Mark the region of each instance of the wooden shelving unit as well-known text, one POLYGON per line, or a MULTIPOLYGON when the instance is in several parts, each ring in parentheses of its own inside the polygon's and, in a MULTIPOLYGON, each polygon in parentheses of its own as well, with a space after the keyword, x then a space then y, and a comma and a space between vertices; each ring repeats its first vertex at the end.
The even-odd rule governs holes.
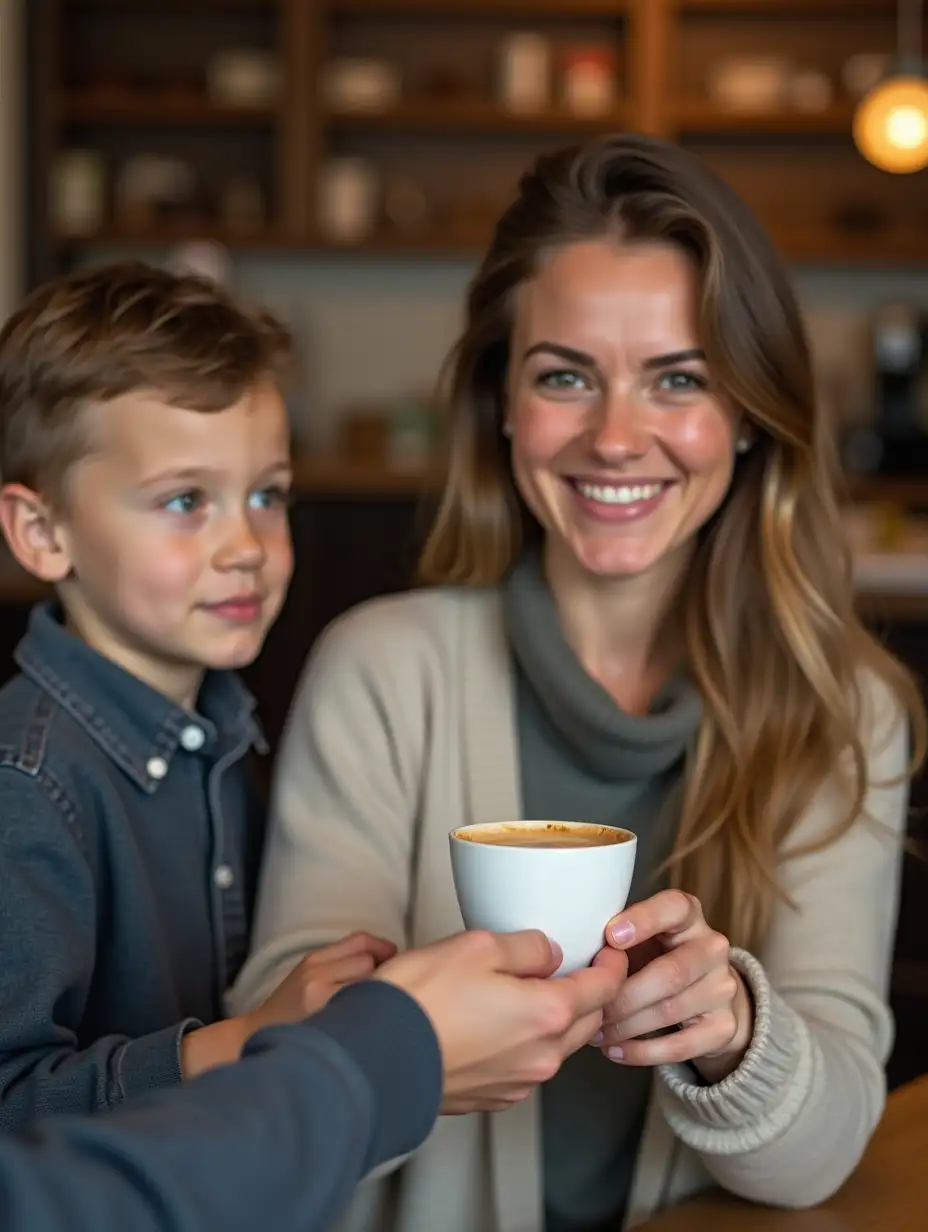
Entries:
POLYGON ((261 106, 223 106, 198 97, 175 97, 167 93, 162 97, 149 97, 144 94, 100 97, 88 93, 65 95, 56 103, 62 125, 103 125, 117 127, 165 128, 178 126, 182 128, 268 126, 275 124, 276 114, 272 108, 261 106))
POLYGON ((640 0, 523 0, 328 0, 328 10, 331 15, 358 17, 373 16, 390 18, 395 17, 418 16, 436 20, 464 17, 516 18, 532 20, 545 17, 564 18, 590 16, 601 16, 611 19, 624 14, 640 0))
POLYGON ((186 0, 47 0, 36 23, 35 128, 33 282, 87 251, 108 247, 162 248, 192 238, 213 238, 235 249, 410 257, 431 254, 477 256, 519 173, 541 150, 607 130, 636 130, 682 140, 733 181, 759 213, 786 258, 807 262, 886 265, 928 264, 928 209, 912 178, 877 174, 854 150, 850 138, 854 102, 837 91, 833 103, 817 113, 790 108, 736 111, 717 106, 705 86, 712 57, 767 47, 836 76, 839 59, 854 50, 886 50, 892 45, 894 7, 883 0, 186 0), (130 152, 181 153, 203 178, 206 206, 196 214, 128 228, 111 210, 92 235, 56 234, 49 220, 49 186, 56 153, 73 147, 101 150, 113 175, 130 152), (621 91, 614 109, 600 116, 576 115, 556 97, 539 114, 511 114, 495 96, 499 40, 515 30, 543 32, 555 42, 607 44, 617 52, 621 91), (318 230, 317 193, 326 161, 342 153, 365 159, 382 174, 406 176, 434 203, 433 215, 418 228, 381 226, 359 243, 327 243, 318 230), (205 90, 205 52, 255 43, 277 53, 283 85, 274 105, 237 107, 212 101, 205 90), (398 64, 404 89, 397 103, 371 113, 328 106, 318 92, 323 69, 332 56, 374 57, 398 64), (222 225, 215 203, 223 176, 244 173, 259 177, 268 208, 260 234, 222 225), (429 93, 427 77, 463 68, 472 75, 461 89, 429 93), (843 205, 877 213, 879 223, 866 231, 837 224, 843 205), (131 84, 106 91, 106 73, 116 66, 131 84), (140 67, 148 81, 134 90, 131 76, 140 67), (170 86, 179 66, 187 84, 170 86))
POLYGON ((195 0, 195 4, 191 4, 189 0, 68 0, 68 7, 76 12, 102 12, 110 14, 124 14, 129 10, 136 12, 189 12, 192 8, 202 12, 213 12, 221 14, 240 12, 270 11, 276 8, 279 0, 195 0))
POLYGON ((891 13, 894 7, 885 0, 671 0, 678 9, 694 13, 745 16, 814 16, 820 14, 847 17, 860 13, 883 15, 891 13))
POLYGON ((762 110, 726 110, 702 98, 677 100, 668 107, 672 125, 679 135, 707 134, 759 136, 774 135, 810 137, 847 136, 851 130, 854 108, 850 105, 836 104, 823 111, 810 113, 794 109, 762 110))
POLYGON ((377 133, 425 133, 451 137, 462 134, 510 136, 526 133, 579 135, 600 133, 605 129, 621 129, 629 126, 632 114, 627 106, 617 108, 604 116, 588 117, 576 115, 564 109, 553 109, 537 114, 511 114, 491 100, 465 98, 448 102, 437 108, 433 101, 412 99, 382 112, 369 114, 354 112, 328 112, 325 121, 332 132, 377 133))
POLYGON ((923 232, 903 229, 893 229, 872 234, 858 234, 817 229, 786 228, 771 231, 781 254, 796 262, 867 267, 893 266, 898 267, 923 265, 928 261, 928 239, 923 232))
POLYGON ((821 14, 848 17, 857 14, 884 14, 892 8, 885 0, 675 0, 678 9, 705 14, 715 14, 764 17, 775 16, 807 16, 821 14))
MULTIPOLYGON (((295 239, 286 233, 267 231, 253 235, 230 233, 212 227, 206 234, 201 227, 165 224, 156 229, 137 231, 107 228, 89 237, 56 237, 55 248, 65 256, 85 250, 89 245, 96 249, 137 249, 150 252, 205 238, 245 253, 275 253, 400 259, 427 256, 475 259, 490 240, 489 229, 457 232, 446 229, 420 232, 412 236, 385 230, 359 242, 338 244, 311 234, 295 239)), ((912 232, 899 231, 861 236, 834 234, 821 231, 786 228, 771 231, 775 244, 786 259, 804 264, 853 265, 864 269, 924 263, 927 259, 925 236, 912 232)))
POLYGON ((208 226, 181 222, 163 222, 154 227, 139 229, 108 227, 95 232, 90 236, 57 234, 52 241, 59 260, 69 260, 90 247, 97 249, 137 249, 147 251, 170 249, 178 245, 206 239, 232 249, 247 252, 282 252, 291 253, 314 247, 310 242, 295 239, 282 231, 266 229, 250 233, 230 231, 214 225, 208 226))

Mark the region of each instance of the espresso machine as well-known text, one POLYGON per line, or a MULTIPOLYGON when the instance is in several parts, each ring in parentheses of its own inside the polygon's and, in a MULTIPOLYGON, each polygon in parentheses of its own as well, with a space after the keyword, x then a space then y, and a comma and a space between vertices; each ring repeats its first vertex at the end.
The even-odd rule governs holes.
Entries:
POLYGON ((896 302, 883 305, 874 314, 870 333, 872 388, 874 416, 864 431, 858 429, 846 443, 846 463, 850 470, 888 476, 928 476, 928 315, 911 304, 896 302))

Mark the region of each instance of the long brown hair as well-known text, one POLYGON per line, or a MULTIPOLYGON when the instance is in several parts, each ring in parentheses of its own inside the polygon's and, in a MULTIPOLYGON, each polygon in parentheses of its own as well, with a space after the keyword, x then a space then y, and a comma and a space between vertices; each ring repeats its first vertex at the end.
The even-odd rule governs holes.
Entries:
POLYGON ((670 870, 672 882, 699 897, 711 921, 737 943, 755 947, 764 938, 781 891, 777 868, 790 853, 789 835, 822 784, 846 765, 846 807, 813 850, 839 838, 861 814, 868 788, 868 725, 860 681, 867 671, 883 680, 908 715, 918 759, 925 742, 925 716, 919 692, 908 673, 866 630, 855 612, 851 568, 835 490, 837 471, 831 431, 818 407, 809 348, 793 289, 762 226, 731 188, 680 148, 645 136, 612 136, 542 157, 520 182, 517 198, 504 214, 469 291, 465 329, 451 357, 449 473, 419 565, 422 582, 486 587, 499 583, 537 527, 515 488, 502 419, 514 293, 536 270, 543 255, 570 242, 609 237, 672 242, 694 260, 700 278, 699 330, 713 380, 753 426, 757 440, 738 465, 724 505, 701 531, 683 593, 688 666, 704 701, 703 720, 690 757, 670 870))

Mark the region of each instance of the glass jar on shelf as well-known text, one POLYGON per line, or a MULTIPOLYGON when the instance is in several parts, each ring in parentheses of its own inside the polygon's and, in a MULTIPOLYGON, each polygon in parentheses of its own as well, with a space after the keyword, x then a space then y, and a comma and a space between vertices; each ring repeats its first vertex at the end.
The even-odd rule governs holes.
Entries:
POLYGON ((562 53, 563 79, 562 89, 565 106, 573 114, 584 116, 604 115, 616 106, 618 93, 617 72, 617 56, 609 47, 596 45, 584 46, 568 46, 562 53))

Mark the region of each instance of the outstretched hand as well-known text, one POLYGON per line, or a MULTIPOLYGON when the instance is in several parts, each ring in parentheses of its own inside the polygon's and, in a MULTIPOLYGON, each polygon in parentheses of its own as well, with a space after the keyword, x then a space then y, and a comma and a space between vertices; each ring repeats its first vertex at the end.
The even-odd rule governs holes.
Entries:
POLYGON ((526 1098, 536 1085, 553 1077, 566 1057, 588 1043, 603 1024, 603 1007, 614 1002, 625 978, 628 960, 618 951, 593 967, 551 979, 561 960, 560 951, 539 931, 502 934, 480 931, 465 932, 424 948, 399 955, 378 968, 373 978, 394 982, 417 999, 431 1019, 439 1039, 445 1071, 444 1113, 501 1110, 526 1098))

